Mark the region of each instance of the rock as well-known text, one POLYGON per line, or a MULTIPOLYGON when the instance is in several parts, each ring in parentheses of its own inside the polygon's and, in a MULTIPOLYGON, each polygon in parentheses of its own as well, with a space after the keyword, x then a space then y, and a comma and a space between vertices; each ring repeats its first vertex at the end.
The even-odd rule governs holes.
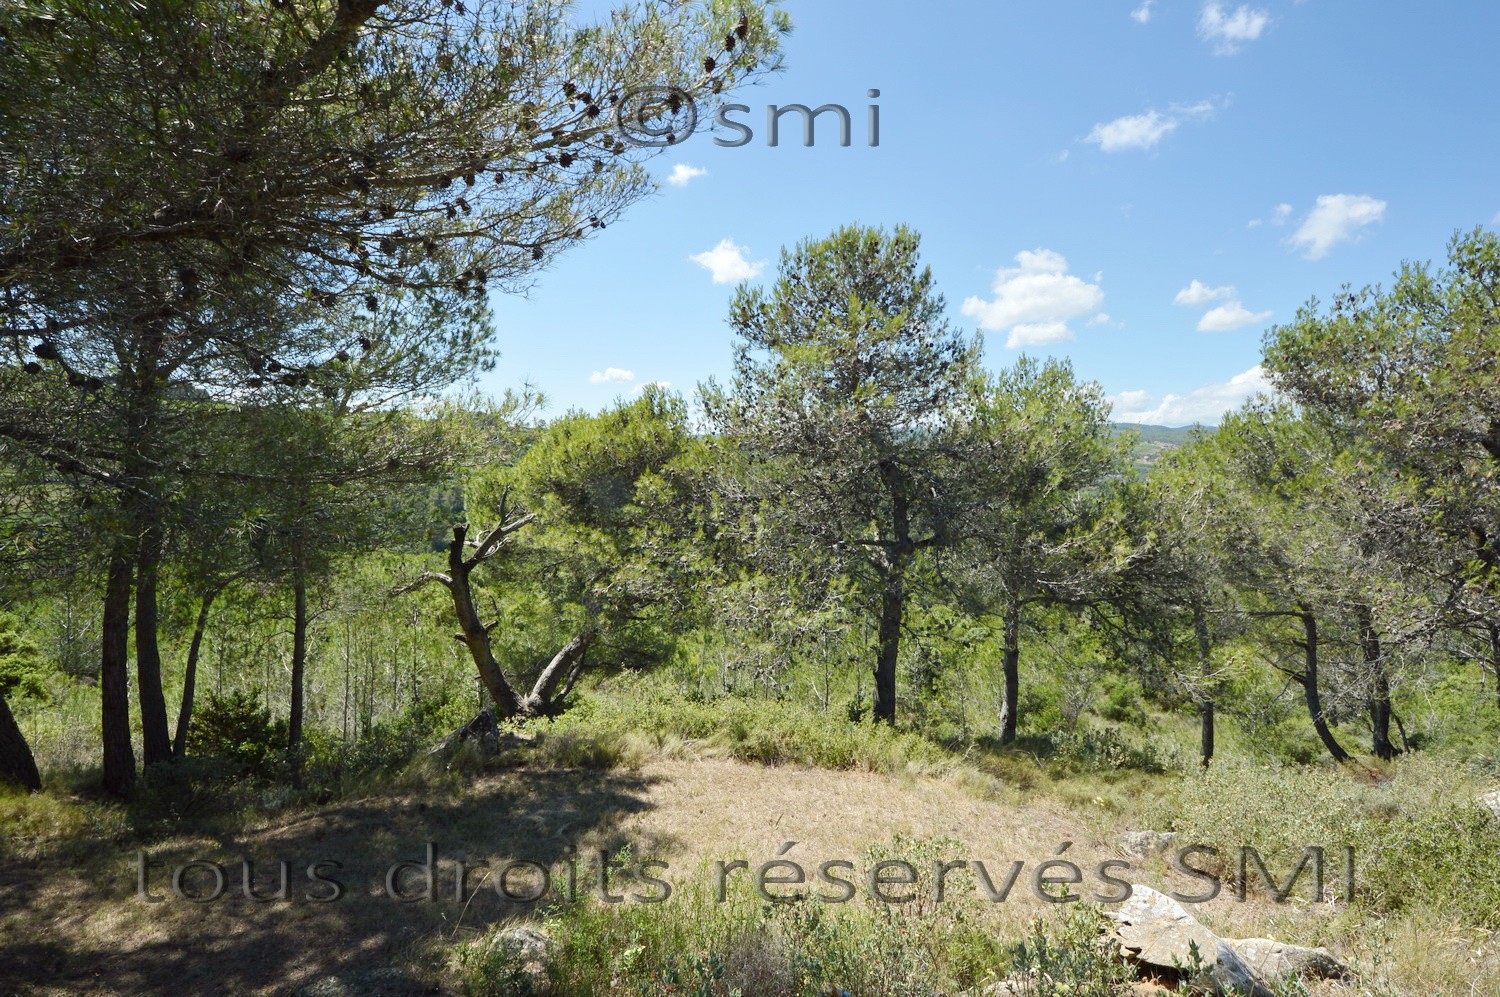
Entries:
POLYGON ((1177 840, 1179 836, 1174 832, 1131 831, 1121 834, 1118 840, 1118 846, 1123 853, 1132 857, 1145 858, 1167 851, 1177 840))
POLYGON ((1492 813, 1500 821, 1500 788, 1498 788, 1478 797, 1477 802, 1492 813))
POLYGON ((296 997, 412 997, 430 992, 428 988, 411 979, 399 970, 388 968, 377 969, 323 977, 296 991, 296 997))
POLYGON ((493 937, 489 946, 491 952, 502 951, 519 964, 524 974, 539 986, 547 981, 547 965, 554 944, 550 936, 535 927, 520 925, 503 930, 493 937))
POLYGON ((1198 970, 1192 982, 1217 994, 1243 994, 1252 997, 1275 997, 1235 950, 1194 919, 1179 903, 1151 888, 1135 885, 1130 898, 1107 915, 1116 922, 1115 935, 1123 955, 1142 966, 1187 976, 1196 964, 1198 970))
POLYGON ((1309 977, 1329 979, 1347 979, 1351 974, 1350 968, 1335 957, 1324 947, 1311 948, 1292 945, 1265 938, 1236 939, 1225 940, 1260 977, 1268 981, 1279 982, 1292 977, 1309 977))
POLYGON ((1029 992, 1023 982, 1010 980, 1003 980, 998 982, 987 985, 978 992, 979 997, 1023 997, 1029 992))

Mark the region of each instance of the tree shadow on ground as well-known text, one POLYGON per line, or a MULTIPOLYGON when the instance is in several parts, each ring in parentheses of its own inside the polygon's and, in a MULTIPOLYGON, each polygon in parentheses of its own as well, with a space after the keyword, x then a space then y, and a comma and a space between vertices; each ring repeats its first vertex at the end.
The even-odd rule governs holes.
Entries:
MULTIPOLYGON (((597 850, 629 847, 638 858, 667 855, 675 842, 628 840, 618 827, 623 819, 645 811, 652 779, 628 772, 523 769, 479 781, 458 796, 443 790, 348 802, 233 834, 182 834, 147 851, 151 901, 138 897, 138 851, 125 841, 98 842, 92 861, 56 860, 0 868, 0 994, 259 995, 288 994, 318 976, 424 960, 434 938, 451 938, 536 911, 568 890, 569 861, 577 868, 576 894, 597 889, 597 850), (425 863, 429 841, 437 851, 434 899, 398 900, 386 894, 387 873, 394 862, 425 863), (196 859, 220 864, 226 876, 224 895, 210 902, 192 903, 172 892, 173 870, 196 859), (500 895, 496 873, 507 861, 533 862, 554 872, 549 896, 527 903, 500 895), (243 858, 253 862, 253 887, 264 896, 277 892, 280 862, 289 863, 288 900, 257 901, 243 896, 243 858), (340 900, 316 903, 333 888, 307 878, 307 866, 319 861, 336 862, 319 873, 344 887, 340 900), (460 861, 468 867, 462 900, 455 896, 460 861)), ((512 898, 538 893, 542 880, 535 869, 515 868, 506 880, 512 898)), ((199 897, 212 895, 215 875, 205 866, 183 875, 182 892, 199 897)), ((425 879, 418 870, 406 869, 397 886, 405 897, 420 897, 425 879)), ((438 966, 417 973, 435 981, 438 966)))

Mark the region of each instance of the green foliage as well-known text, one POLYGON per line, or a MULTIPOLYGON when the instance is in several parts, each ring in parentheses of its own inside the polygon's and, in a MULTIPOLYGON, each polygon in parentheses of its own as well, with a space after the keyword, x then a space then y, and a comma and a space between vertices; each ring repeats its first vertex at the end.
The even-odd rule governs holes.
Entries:
POLYGON ((53 670, 43 659, 35 643, 19 631, 16 619, 11 614, 0 612, 0 696, 45 699, 47 694, 46 683, 53 670))
POLYGON ((714 701, 692 700, 657 684, 638 682, 612 686, 610 696, 588 696, 561 718, 534 724, 548 738, 563 736, 596 738, 609 732, 619 739, 644 738, 654 747, 690 741, 702 741, 736 759, 767 765, 804 764, 828 769, 892 772, 919 770, 937 771, 954 763, 952 754, 915 734, 872 723, 851 724, 847 718, 792 701, 778 703, 736 696, 714 701))
POLYGON ((196 711, 188 733, 187 746, 189 754, 229 761, 255 777, 270 777, 284 762, 287 735, 285 720, 273 719, 260 690, 252 688, 230 692, 222 696, 210 693, 196 711))
POLYGON ((1112 925, 1099 906, 1080 904, 1068 911, 1065 917, 1050 923, 1041 919, 1033 920, 1028 936, 1015 945, 1009 953, 1010 980, 1016 997, 1118 997, 1131 992, 1130 984, 1136 979, 1136 971, 1122 956, 1112 938, 1112 925))
MULTIPOLYGON (((1230 882, 1237 878, 1237 848, 1253 846, 1282 882, 1308 846, 1324 847, 1328 888, 1341 889, 1343 848, 1355 849, 1357 902, 1381 914, 1415 908, 1433 908, 1462 923, 1493 930, 1500 926, 1500 821, 1474 802, 1480 783, 1475 772, 1449 758, 1429 757, 1402 761, 1388 777, 1374 778, 1338 767, 1253 766, 1234 762, 1218 763, 1203 775, 1182 781, 1173 796, 1156 805, 1155 823, 1180 831, 1185 840, 1219 848, 1218 863, 1196 857, 1230 882)), ((1251 866, 1251 889, 1265 889, 1251 866)), ((1297 890, 1305 895, 1309 877, 1302 877, 1297 890)))

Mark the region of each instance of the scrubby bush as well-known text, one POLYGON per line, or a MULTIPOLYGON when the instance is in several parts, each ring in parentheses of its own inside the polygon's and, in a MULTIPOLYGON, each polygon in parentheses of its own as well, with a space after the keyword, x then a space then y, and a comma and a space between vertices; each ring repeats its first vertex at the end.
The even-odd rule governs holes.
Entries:
POLYGON ((189 755, 221 759, 239 765, 247 774, 270 778, 283 763, 287 737, 285 720, 273 720, 270 710, 262 705, 262 695, 259 689, 247 689, 221 695, 210 693, 195 714, 188 732, 187 743, 189 755))
MULTIPOLYGON (((1243 845, 1255 848, 1272 870, 1288 874, 1308 846, 1325 849, 1328 887, 1340 891, 1343 849, 1355 849, 1356 903, 1382 913, 1426 906, 1462 923, 1493 930, 1500 927, 1500 822, 1476 803, 1476 774, 1452 759, 1429 756, 1403 759, 1387 775, 1333 766, 1301 767, 1220 763, 1200 776, 1185 780, 1154 811, 1160 827, 1179 831, 1187 840, 1219 849, 1219 865, 1209 870, 1233 883, 1238 877, 1238 851, 1243 845)), ((1263 889, 1252 866, 1249 889, 1263 889)))

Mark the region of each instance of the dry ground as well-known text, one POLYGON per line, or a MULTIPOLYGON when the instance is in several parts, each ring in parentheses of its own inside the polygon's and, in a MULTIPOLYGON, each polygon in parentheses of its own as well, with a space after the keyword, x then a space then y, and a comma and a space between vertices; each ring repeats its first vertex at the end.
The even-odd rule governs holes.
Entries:
MULTIPOLYGON (((765 861, 790 841, 797 843, 790 856, 810 868, 830 858, 855 861, 897 833, 962 842, 962 857, 999 869, 1018 859, 1038 864, 1072 841, 1068 856, 1087 869, 1100 858, 1118 857, 1111 844, 1118 829, 1104 818, 1079 816, 1039 792, 1002 800, 981 799, 955 781, 790 768, 766 768, 707 757, 652 760, 635 771, 515 770, 479 778, 460 794, 447 787, 393 787, 391 794, 284 817, 228 837, 179 837, 152 847, 152 890, 169 898, 153 903, 136 898, 135 848, 121 842, 102 842, 88 855, 0 869, 0 995, 287 995, 317 976, 395 964, 413 966, 438 989, 444 983, 433 945, 527 912, 483 887, 465 904, 450 899, 455 861, 526 859, 549 865, 578 854, 630 846, 636 856, 669 862, 668 880, 680 887, 718 860, 765 861), (438 843, 440 900, 399 904, 383 894, 383 872, 393 861, 422 858, 427 841, 438 843), (221 862, 230 872, 229 895, 215 903, 191 904, 171 896, 167 868, 195 858, 221 862), (270 884, 277 860, 292 863, 291 900, 258 904, 237 895, 240 856, 256 861, 260 883, 270 884), (344 899, 330 904, 308 902, 302 868, 320 858, 343 863, 332 875, 348 888, 344 899)), ((1287 906, 1222 899, 1194 910, 1209 926, 1226 935, 1273 935, 1288 941, 1350 949, 1349 930, 1332 904, 1287 906)), ((1431 926, 1398 927, 1391 943, 1413 950, 1403 957, 1456 965, 1470 981, 1476 972, 1500 972, 1481 940, 1458 932, 1435 941, 1431 926)), ((997 929, 1014 934, 1040 909, 1022 880, 1013 898, 997 908, 997 929)), ((1160 861, 1147 861, 1127 878, 1156 886, 1170 879, 1160 861)))

